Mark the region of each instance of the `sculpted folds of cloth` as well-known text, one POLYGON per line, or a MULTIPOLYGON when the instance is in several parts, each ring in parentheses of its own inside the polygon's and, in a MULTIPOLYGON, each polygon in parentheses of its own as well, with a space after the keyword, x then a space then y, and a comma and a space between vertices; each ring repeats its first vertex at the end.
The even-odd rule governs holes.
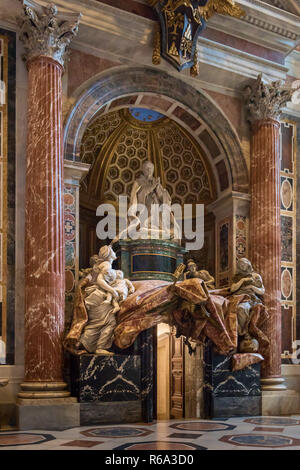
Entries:
POLYGON ((240 304, 237 311, 238 323, 238 333, 240 337, 244 337, 240 344, 240 352, 257 352, 259 345, 256 339, 251 336, 251 320, 257 309, 264 308, 262 298, 265 293, 265 289, 263 283, 262 278, 259 274, 255 272, 250 261, 246 258, 238 259, 237 266, 237 271, 230 289, 231 293, 235 295, 246 294, 247 296, 246 300, 241 303, 240 304))
POLYGON ((134 183, 131 191, 128 215, 128 227, 115 238, 112 243, 114 243, 119 239, 125 238, 138 239, 160 239, 158 238, 174 240, 179 242, 181 238, 181 231, 179 226, 171 209, 171 198, 167 190, 160 184, 160 178, 153 177, 154 171, 154 166, 152 162, 146 161, 142 166, 143 173, 134 183))
POLYGON ((116 259, 116 255, 110 246, 105 246, 100 249, 99 254, 91 257, 89 269, 83 271, 84 279, 79 283, 75 305, 73 322, 71 330, 65 341, 65 346, 69 349, 74 349, 78 351, 100 354, 112 355, 113 353, 107 350, 111 348, 114 338, 114 330, 116 326, 116 319, 115 314, 120 308, 120 303, 124 301, 128 295, 134 292, 134 288, 132 284, 128 279, 124 279, 123 272, 112 269, 112 262, 116 259))
MULTIPOLYGON (((87 352, 99 354, 113 354, 107 350, 114 344, 121 349, 129 348, 141 332, 163 322, 176 327, 177 333, 200 344, 209 338, 213 343, 218 354, 231 355, 237 359, 233 362, 235 368, 243 368, 254 362, 260 362, 268 352, 269 341, 260 329, 265 320, 267 313, 261 300, 256 301, 249 289, 250 283, 246 282, 231 288, 237 288, 237 292, 233 293, 229 289, 211 290, 200 276, 173 283, 159 280, 137 281, 132 283, 121 276, 117 280, 117 272, 110 266, 115 257, 112 247, 103 247, 98 255, 92 257, 92 265, 85 273, 85 277, 79 282, 74 308, 74 316, 71 329, 66 338, 64 344, 67 349, 77 355, 87 352), (259 354, 249 354, 242 357, 237 356, 239 345, 239 335, 244 324, 239 320, 241 312, 248 309, 247 303, 251 303, 251 312, 247 320, 247 330, 259 345, 259 354), (240 290, 242 285, 246 287, 246 293, 240 290)), ((257 287, 260 281, 254 272, 252 281, 257 287)))

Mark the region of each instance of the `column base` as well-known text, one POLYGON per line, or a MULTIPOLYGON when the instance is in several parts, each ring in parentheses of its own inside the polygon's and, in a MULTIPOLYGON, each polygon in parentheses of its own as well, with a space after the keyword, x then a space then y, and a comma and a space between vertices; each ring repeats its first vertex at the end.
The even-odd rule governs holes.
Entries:
POLYGON ((71 397, 67 398, 53 398, 49 399, 45 398, 41 399, 26 399, 18 398, 17 403, 17 425, 19 430, 62 430, 80 426, 80 406, 76 398, 71 397))
POLYGON ((300 414, 300 394, 293 390, 280 390, 278 391, 263 391, 262 396, 262 416, 283 416, 296 414, 300 414))
POLYGON ((66 391, 67 385, 65 382, 25 382, 20 384, 21 388, 21 392, 19 392, 18 397, 24 399, 38 399, 65 398, 70 397, 70 393, 67 389, 66 391))
POLYGON ((261 383, 262 391, 275 391, 279 392, 282 391, 286 391, 287 389, 284 378, 280 377, 273 377, 269 378, 263 378, 261 379, 261 383))

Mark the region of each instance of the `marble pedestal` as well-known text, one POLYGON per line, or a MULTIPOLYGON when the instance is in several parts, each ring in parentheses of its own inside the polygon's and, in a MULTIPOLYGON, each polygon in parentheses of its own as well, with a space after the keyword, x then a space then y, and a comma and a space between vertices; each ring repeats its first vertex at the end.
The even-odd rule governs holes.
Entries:
POLYGON ((80 356, 71 355, 71 394, 77 398, 80 405, 80 425, 94 425, 106 423, 124 423, 141 421, 141 361, 140 356, 134 355, 119 355, 110 356, 89 354, 85 354, 80 356))
POLYGON ((241 371, 232 372, 231 363, 232 359, 228 356, 215 355, 211 350, 206 351, 205 364, 205 381, 204 390, 205 412, 206 418, 224 418, 238 416, 257 416, 261 415, 261 398, 260 375, 260 364, 252 365, 241 371))
MULTIPOLYGON (((141 240, 121 240, 114 244, 113 248, 117 255, 117 268, 122 270, 125 276, 132 281, 159 279, 174 282, 173 274, 179 264, 183 262, 184 255, 187 251, 176 243, 167 240, 147 239, 141 240)), ((156 329, 152 328, 143 332, 139 335, 132 348, 133 353, 141 356, 141 390, 142 412, 143 421, 150 422, 156 417, 156 338, 156 329)))
POLYGON ((80 424, 80 408, 76 398, 69 397, 68 398, 31 399, 25 399, 19 398, 17 402, 17 425, 19 430, 45 429, 50 430, 62 430, 74 427, 78 427, 80 424))
POLYGON ((283 416, 299 414, 300 412, 300 397, 299 393, 295 390, 287 390, 283 391, 262 391, 262 416, 283 416))

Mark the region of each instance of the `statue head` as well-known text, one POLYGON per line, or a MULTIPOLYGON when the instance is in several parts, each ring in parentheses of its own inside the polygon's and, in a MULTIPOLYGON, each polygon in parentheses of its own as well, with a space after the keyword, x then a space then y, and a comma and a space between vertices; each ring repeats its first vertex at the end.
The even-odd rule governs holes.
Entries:
POLYGON ((191 272, 196 272, 197 270, 197 266, 195 262, 191 259, 189 261, 188 259, 187 266, 188 270, 191 272))
POLYGON ((108 245, 102 246, 99 251, 99 255, 100 261, 107 261, 111 262, 115 260, 117 258, 116 255, 111 246, 108 245))
POLYGON ((150 161, 148 160, 143 163, 142 168, 143 173, 147 178, 151 178, 153 176, 154 172, 154 164, 150 161))
POLYGON ((238 260, 237 265, 237 271, 240 273, 246 274, 250 274, 253 272, 253 268, 251 262, 246 258, 242 258, 238 260))

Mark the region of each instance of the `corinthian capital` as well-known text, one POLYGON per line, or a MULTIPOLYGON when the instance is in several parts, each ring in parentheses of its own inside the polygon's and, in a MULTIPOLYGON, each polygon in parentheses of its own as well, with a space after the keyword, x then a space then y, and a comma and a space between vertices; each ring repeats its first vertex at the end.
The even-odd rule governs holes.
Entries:
POLYGON ((79 20, 81 15, 70 13, 58 13, 57 5, 51 4, 45 7, 38 5, 34 0, 21 0, 23 7, 23 12, 21 17, 17 18, 18 24, 20 28, 20 40, 24 43, 25 49, 25 58, 28 60, 40 56, 45 56, 50 57, 59 63, 63 66, 69 44, 78 31, 79 20))
POLYGON ((276 81, 269 83, 264 83, 262 79, 262 74, 260 74, 254 84, 245 88, 244 92, 245 100, 245 104, 248 116, 248 120, 251 122, 267 119, 271 119, 278 120, 282 112, 282 108, 290 101, 292 100, 292 97, 296 90, 283 85, 281 81, 276 81))

